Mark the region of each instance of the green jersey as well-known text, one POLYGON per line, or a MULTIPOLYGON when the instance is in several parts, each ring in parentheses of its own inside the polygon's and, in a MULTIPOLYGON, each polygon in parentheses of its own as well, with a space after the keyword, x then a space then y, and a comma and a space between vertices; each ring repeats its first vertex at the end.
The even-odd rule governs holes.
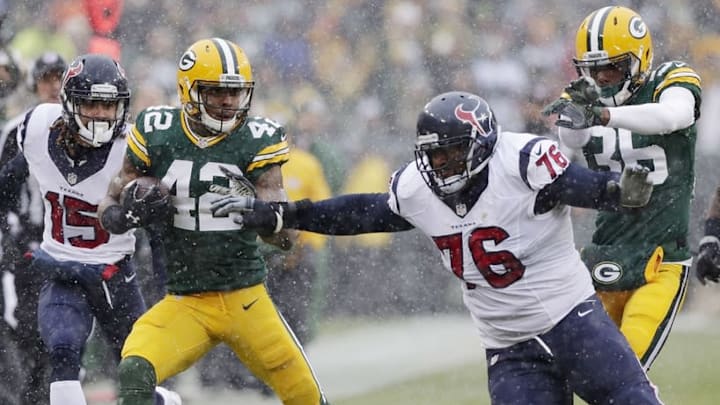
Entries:
POLYGON ((261 283, 266 275, 265 264, 258 252, 257 233, 242 229, 228 217, 214 217, 210 210, 210 203, 221 196, 208 190, 211 184, 216 184, 228 187, 228 181, 219 168, 223 166, 243 174, 253 182, 273 165, 281 165, 287 161, 289 149, 283 128, 274 121, 260 117, 249 117, 243 125, 230 133, 211 137, 197 137, 188 128, 185 115, 179 108, 165 107, 152 107, 140 113, 128 139, 127 156, 137 169, 147 175, 160 178, 171 189, 173 204, 177 210, 171 226, 164 234, 169 292, 177 294, 189 294, 198 292, 231 290, 261 283))
MULTIPOLYGON (((597 245, 622 245, 632 251, 632 247, 643 244, 662 245, 665 252, 665 261, 682 261, 690 257, 686 242, 691 201, 693 197, 694 177, 694 155, 697 127, 693 125, 668 134, 640 135, 629 130, 603 127, 592 127, 590 140, 582 150, 590 168, 596 170, 609 170, 620 172, 627 164, 638 163, 651 169, 650 179, 654 185, 653 194, 647 206, 635 212, 629 213, 599 212, 592 241, 597 245)), ((672 86, 681 86, 692 92, 695 98, 695 119, 699 117, 701 98, 700 77, 684 63, 675 61, 662 64, 650 74, 647 80, 626 105, 633 105, 657 102, 662 92, 672 86)))

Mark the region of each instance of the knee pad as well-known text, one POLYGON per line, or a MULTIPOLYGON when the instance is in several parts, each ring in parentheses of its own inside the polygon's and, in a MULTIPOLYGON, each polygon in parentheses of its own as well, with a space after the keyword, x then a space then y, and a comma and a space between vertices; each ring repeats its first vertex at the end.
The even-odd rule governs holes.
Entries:
POLYGON ((80 350, 69 347, 60 346, 51 349, 49 355, 51 366, 51 382, 60 381, 78 380, 80 370, 81 354, 80 350))
POLYGON ((119 393, 119 398, 118 405, 129 404, 153 404, 156 381, 156 376, 153 365, 142 357, 135 356, 131 356, 122 360, 118 367, 119 393))

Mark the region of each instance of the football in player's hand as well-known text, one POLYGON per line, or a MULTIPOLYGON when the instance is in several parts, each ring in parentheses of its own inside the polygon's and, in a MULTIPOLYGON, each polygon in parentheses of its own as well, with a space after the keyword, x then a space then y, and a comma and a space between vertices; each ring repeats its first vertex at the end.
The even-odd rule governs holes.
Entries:
POLYGON ((164 185, 158 177, 145 176, 139 177, 128 183, 123 189, 120 196, 120 202, 127 201, 128 197, 136 201, 151 200, 147 202, 169 196, 170 192, 167 186, 164 185), (130 195, 127 193, 133 193, 130 195))

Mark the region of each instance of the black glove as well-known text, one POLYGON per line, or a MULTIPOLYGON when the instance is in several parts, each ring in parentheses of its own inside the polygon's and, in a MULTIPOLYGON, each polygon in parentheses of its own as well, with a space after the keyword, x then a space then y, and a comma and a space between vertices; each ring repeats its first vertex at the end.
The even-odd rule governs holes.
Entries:
POLYGON ((241 214, 234 217, 233 221, 238 224, 244 229, 248 229, 256 231, 259 235, 265 237, 270 236, 279 232, 283 229, 283 214, 287 204, 283 203, 262 201, 249 196, 243 196, 229 195, 211 203, 210 209, 214 216, 224 216, 232 213, 241 214))
POLYGON ((696 275, 701 284, 705 285, 707 280, 717 283, 720 281, 720 241, 717 237, 710 235, 706 235, 700 240, 699 253, 697 257, 696 268, 696 275))
POLYGON ((142 227, 154 222, 166 219, 173 212, 173 208, 170 195, 163 193, 158 185, 154 185, 144 192, 140 192, 138 183, 133 183, 128 185, 128 189, 123 192, 123 200, 120 202, 126 212, 126 217, 133 227, 142 227))
POLYGON ((705 235, 700 241, 699 251, 695 268, 697 279, 705 286, 707 279, 716 283, 720 281, 720 240, 717 235, 720 235, 720 219, 712 217, 706 219, 704 226, 705 235))
POLYGON ((126 190, 122 191, 120 204, 110 206, 104 211, 100 221, 103 228, 114 234, 120 234, 126 232, 130 229, 138 227, 143 227, 155 222, 160 222, 169 218, 174 212, 174 208, 169 194, 162 193, 160 187, 156 185, 151 187, 143 193, 140 192, 138 183, 129 183, 126 190))

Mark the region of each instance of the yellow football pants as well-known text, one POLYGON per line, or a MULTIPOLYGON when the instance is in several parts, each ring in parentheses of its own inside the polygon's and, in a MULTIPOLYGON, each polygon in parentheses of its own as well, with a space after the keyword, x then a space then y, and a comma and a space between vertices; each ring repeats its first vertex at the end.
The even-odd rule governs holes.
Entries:
POLYGON ((301 405, 316 405, 324 402, 322 391, 300 345, 274 306, 263 283, 247 288, 225 292, 211 292, 182 296, 168 295, 137 320, 123 347, 122 357, 139 356, 150 362, 154 367, 158 383, 187 369, 220 342, 225 342, 252 373, 271 387, 284 404, 301 405))
POLYGON ((688 282, 689 266, 679 263, 661 263, 652 279, 648 279, 648 283, 635 290, 614 292, 608 291, 597 291, 607 312, 619 328, 640 360, 644 369, 648 371, 668 337, 674 321, 682 306, 687 289, 688 282))

